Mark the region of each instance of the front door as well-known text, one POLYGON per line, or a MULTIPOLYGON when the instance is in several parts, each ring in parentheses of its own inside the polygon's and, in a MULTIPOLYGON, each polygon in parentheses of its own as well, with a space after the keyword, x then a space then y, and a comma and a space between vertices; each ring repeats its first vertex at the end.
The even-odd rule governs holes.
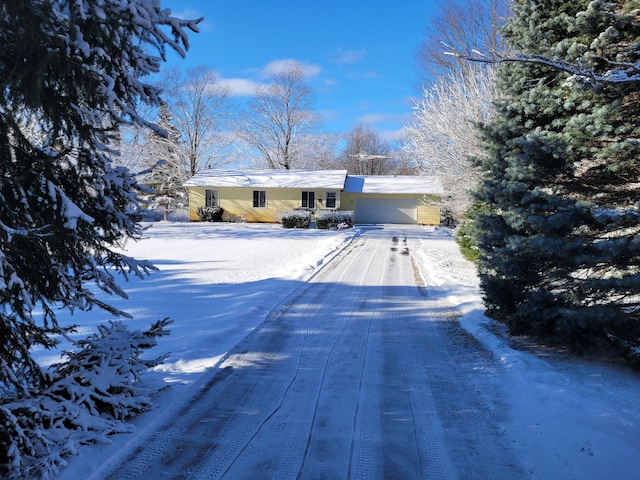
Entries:
POLYGON ((303 191, 302 194, 301 202, 301 206, 307 208, 315 209, 315 192, 313 191, 303 191))

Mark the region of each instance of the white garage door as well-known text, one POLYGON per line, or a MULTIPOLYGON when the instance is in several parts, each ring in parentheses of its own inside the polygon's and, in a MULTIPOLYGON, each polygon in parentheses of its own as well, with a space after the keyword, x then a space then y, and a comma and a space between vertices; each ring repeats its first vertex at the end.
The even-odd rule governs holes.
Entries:
POLYGON ((391 199, 369 198, 358 198, 356 201, 356 222, 361 224, 378 223, 405 224, 413 224, 417 223, 417 207, 415 199, 391 199))

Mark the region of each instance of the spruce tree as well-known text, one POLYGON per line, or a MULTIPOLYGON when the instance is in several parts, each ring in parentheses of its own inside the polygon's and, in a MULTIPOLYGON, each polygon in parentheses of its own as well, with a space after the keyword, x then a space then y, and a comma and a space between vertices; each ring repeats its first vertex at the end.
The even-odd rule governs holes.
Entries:
MULTIPOLYGON (((475 196, 482 206, 473 223, 480 250, 479 270, 488 314, 507 324, 513 333, 553 336, 569 343, 612 341, 628 346, 640 337, 638 309, 640 247, 638 202, 639 192, 637 157, 639 152, 638 94, 612 85, 594 84, 587 78, 571 76, 549 63, 505 62, 499 67, 499 86, 503 96, 496 104, 497 118, 482 129, 488 156, 478 161, 484 175, 475 196)), ((514 50, 529 55, 572 62, 587 60, 595 63, 622 55, 637 63, 637 54, 631 46, 638 33, 638 23, 622 2, 582 1, 537 1, 517 0, 503 34, 514 50)))
POLYGON ((145 75, 157 72, 168 47, 183 55, 188 47, 186 29, 197 30, 196 23, 176 19, 157 2, 138 0, 25 0, 0 2, 0 195, 0 396, 28 396, 47 381, 29 350, 37 345, 52 347, 55 334, 65 334, 56 321, 57 308, 86 310, 98 306, 116 314, 122 313, 99 300, 90 287, 94 285, 107 292, 126 295, 116 282, 116 274, 143 275, 151 265, 137 261, 117 252, 118 242, 127 237, 138 238, 140 231, 135 211, 139 205, 135 180, 125 168, 113 166, 119 124, 132 122, 148 125, 136 112, 138 102, 158 103, 158 90, 142 81, 145 75))
POLYGON ((168 106, 164 102, 160 104, 158 124, 167 135, 160 135, 151 131, 146 142, 147 154, 152 163, 140 182, 150 190, 142 196, 152 210, 162 210, 165 221, 169 219, 169 214, 187 205, 187 193, 183 185, 189 178, 188 164, 184 160, 180 146, 181 142, 179 129, 174 125, 173 118, 168 106))

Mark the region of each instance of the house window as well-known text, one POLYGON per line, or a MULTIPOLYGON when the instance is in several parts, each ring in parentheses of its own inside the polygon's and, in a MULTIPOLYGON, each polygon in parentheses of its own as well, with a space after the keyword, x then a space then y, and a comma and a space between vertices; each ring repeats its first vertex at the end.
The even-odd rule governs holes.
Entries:
POLYGON ((315 208, 315 192, 311 191, 303 191, 302 193, 301 204, 302 207, 311 208, 315 208))
POLYGON ((256 208, 265 208, 266 206, 266 191, 262 190, 254 190, 253 193, 253 207, 256 208))
POLYGON ((337 197, 336 192, 326 192, 326 208, 336 208, 336 201, 337 197))
POLYGON ((212 207, 219 206, 218 202, 219 200, 219 195, 217 190, 207 190, 209 189, 205 190, 205 206, 208 207, 212 207))

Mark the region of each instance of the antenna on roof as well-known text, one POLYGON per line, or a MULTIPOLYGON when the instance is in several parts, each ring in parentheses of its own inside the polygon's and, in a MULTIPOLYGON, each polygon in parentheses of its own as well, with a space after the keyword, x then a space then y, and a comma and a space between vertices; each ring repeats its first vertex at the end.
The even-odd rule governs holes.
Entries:
POLYGON ((388 155, 368 154, 363 153, 360 153, 356 154, 352 154, 349 156, 358 158, 360 160, 368 160, 377 159, 390 158, 390 156, 388 155))

